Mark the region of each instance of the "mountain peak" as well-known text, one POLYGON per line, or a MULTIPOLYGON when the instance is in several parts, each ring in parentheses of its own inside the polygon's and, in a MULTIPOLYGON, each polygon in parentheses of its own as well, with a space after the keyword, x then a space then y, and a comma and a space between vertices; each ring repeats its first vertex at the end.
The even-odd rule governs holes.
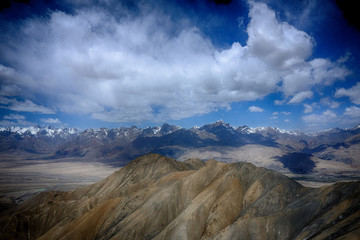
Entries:
POLYGON ((164 135, 167 134, 168 134, 180 129, 182 127, 179 127, 165 123, 161 126, 160 131, 160 133, 164 135))
POLYGON ((218 126, 220 126, 233 127, 228 123, 227 123, 221 119, 219 120, 218 120, 215 122, 210 125, 218 126))
POLYGON ((147 171, 148 171, 155 172, 153 171, 161 172, 162 175, 166 172, 171 171, 179 171, 188 170, 191 168, 183 162, 179 162, 174 159, 158 154, 154 153, 150 153, 145 155, 144 155, 137 158, 131 161, 128 165, 123 168, 127 168, 132 169, 135 167, 136 168, 145 168, 147 173, 147 171))
POLYGON ((248 134, 256 133, 256 131, 252 128, 249 127, 245 125, 241 126, 240 126, 235 129, 239 132, 240 132, 248 134))
POLYGON ((205 125, 199 128, 202 130, 205 129, 217 128, 221 128, 234 129, 230 124, 223 121, 224 120, 219 120, 218 121, 208 124, 205 125))
POLYGON ((359 129, 360 129, 360 123, 358 124, 354 127, 353 128, 354 130, 359 129))

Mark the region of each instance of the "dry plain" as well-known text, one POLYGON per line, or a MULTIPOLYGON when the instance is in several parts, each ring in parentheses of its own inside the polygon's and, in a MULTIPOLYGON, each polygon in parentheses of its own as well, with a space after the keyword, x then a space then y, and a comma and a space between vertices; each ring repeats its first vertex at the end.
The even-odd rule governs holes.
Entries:
POLYGON ((30 198, 40 192, 52 190, 57 190, 66 191, 70 190, 97 182, 105 178, 115 171, 119 169, 110 165, 90 159, 85 159, 73 158, 51 159, 46 159, 46 156, 34 154, 17 155, 15 154, 1 154, 0 167, 0 201, 6 202, 10 198, 19 203, 30 198))

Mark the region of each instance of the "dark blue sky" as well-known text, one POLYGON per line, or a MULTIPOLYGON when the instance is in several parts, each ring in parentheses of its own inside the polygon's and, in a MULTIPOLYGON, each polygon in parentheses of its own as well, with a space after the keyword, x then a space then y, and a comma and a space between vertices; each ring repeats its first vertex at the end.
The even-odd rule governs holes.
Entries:
POLYGON ((13 125, 26 126, 34 124, 84 128, 113 127, 136 125, 141 127, 161 124, 165 122, 189 128, 195 125, 201 125, 221 119, 233 125, 266 126, 276 126, 287 129, 298 129, 308 131, 336 127, 352 127, 360 122, 360 76, 359 67, 360 51, 359 47, 360 37, 359 26, 355 26, 354 11, 341 10, 335 1, 316 0, 302 1, 216 1, 206 0, 148 1, 44 1, 7 1, 1 3, 0 24, 0 125, 4 127, 13 125))

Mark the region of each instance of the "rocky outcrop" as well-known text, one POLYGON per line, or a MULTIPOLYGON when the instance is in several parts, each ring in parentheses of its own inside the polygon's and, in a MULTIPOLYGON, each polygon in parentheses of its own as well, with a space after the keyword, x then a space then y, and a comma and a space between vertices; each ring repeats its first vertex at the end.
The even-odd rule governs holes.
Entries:
POLYGON ((157 154, 148 154, 136 159, 101 182, 69 192, 48 192, 40 194, 14 209, 4 212, 0 217, 0 239, 7 239, 333 239, 337 238, 352 239, 360 235, 360 182, 340 183, 316 189, 306 188, 284 176, 276 172, 256 167, 249 163, 236 163, 228 164, 211 160, 204 162, 194 158, 182 163, 157 154))

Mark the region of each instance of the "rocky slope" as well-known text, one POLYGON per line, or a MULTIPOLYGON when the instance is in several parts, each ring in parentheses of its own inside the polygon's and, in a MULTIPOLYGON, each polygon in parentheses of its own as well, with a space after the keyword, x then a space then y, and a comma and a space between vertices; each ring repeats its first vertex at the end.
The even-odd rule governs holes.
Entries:
POLYGON ((0 239, 7 239, 338 239, 355 239, 360 237, 360 182, 339 183, 316 189, 306 188, 277 172, 256 167, 249 163, 223 163, 212 160, 205 162, 198 159, 192 159, 182 162, 156 154, 147 154, 136 159, 101 182, 69 192, 48 192, 42 193, 19 206, 3 213, 0 217, 0 239))

